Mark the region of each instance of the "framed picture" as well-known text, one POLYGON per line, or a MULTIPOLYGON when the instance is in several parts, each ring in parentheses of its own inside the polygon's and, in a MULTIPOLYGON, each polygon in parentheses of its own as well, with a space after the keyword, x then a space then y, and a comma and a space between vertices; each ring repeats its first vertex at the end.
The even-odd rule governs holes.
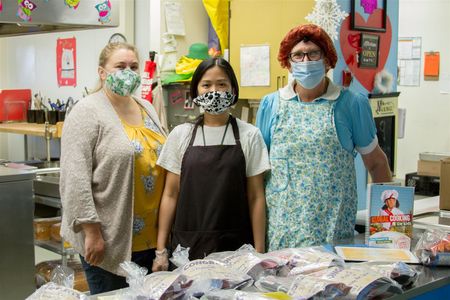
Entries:
POLYGON ((361 51, 359 55, 359 68, 377 68, 378 64, 379 50, 379 35, 373 34, 361 33, 361 40, 360 38, 361 44, 360 42, 361 51))
POLYGON ((387 4, 387 0, 374 0, 370 1, 356 0, 351 0, 351 29, 354 30, 364 31, 381 32, 386 32, 386 24, 387 4))

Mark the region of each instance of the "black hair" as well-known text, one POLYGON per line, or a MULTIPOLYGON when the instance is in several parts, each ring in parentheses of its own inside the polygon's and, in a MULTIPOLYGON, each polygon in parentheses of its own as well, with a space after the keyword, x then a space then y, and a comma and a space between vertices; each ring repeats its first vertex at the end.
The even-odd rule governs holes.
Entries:
POLYGON ((239 87, 237 79, 233 69, 231 65, 224 59, 220 57, 214 57, 216 58, 211 58, 200 63, 193 74, 191 81, 190 88, 190 94, 193 100, 198 96, 198 86, 205 72, 211 68, 217 66, 221 68, 227 75, 231 83, 232 91, 234 93, 235 97, 233 104, 237 103, 239 96, 239 87))
MULTIPOLYGON (((399 202, 396 198, 396 203, 395 207, 398 208, 399 206, 399 202)), ((386 204, 384 204, 382 208, 382 210, 384 210, 388 208, 386 204)))

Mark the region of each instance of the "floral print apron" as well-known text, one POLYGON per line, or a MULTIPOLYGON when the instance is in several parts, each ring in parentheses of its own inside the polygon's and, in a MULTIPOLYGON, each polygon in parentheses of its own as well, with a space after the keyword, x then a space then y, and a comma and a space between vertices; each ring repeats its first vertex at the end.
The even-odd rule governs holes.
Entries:
POLYGON ((353 236, 357 207, 356 181, 353 155, 342 147, 338 138, 334 122, 334 113, 335 101, 300 102, 295 98, 289 101, 279 99, 278 120, 272 136, 270 154, 271 170, 266 187, 266 195, 268 218, 267 247, 268 251, 290 247, 299 247, 323 244, 338 239, 347 238, 353 236))

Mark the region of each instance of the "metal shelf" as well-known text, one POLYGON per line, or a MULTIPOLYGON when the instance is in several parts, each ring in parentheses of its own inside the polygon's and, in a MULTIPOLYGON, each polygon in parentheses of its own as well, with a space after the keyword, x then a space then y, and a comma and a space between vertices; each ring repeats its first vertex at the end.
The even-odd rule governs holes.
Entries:
POLYGON ((35 194, 33 197, 34 198, 34 202, 37 203, 52 207, 61 209, 61 199, 59 198, 49 197, 35 194))
POLYGON ((35 240, 35 245, 61 255, 73 255, 78 254, 72 249, 74 248, 64 248, 62 242, 57 242, 52 240, 44 241, 39 240, 35 240))

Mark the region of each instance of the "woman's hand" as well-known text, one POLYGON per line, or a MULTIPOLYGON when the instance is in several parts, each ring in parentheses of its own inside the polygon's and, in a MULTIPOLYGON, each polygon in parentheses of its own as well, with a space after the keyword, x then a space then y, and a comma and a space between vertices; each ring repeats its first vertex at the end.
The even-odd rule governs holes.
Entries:
POLYGON ((165 271, 167 271, 169 266, 167 249, 164 248, 163 250, 156 250, 155 253, 156 257, 153 262, 152 268, 152 272, 165 271))
POLYGON ((85 256, 84 258, 86 262, 93 266, 97 266, 103 261, 105 252, 105 243, 101 231, 101 227, 99 223, 95 223, 93 224, 84 224, 82 225, 85 236, 85 256))

